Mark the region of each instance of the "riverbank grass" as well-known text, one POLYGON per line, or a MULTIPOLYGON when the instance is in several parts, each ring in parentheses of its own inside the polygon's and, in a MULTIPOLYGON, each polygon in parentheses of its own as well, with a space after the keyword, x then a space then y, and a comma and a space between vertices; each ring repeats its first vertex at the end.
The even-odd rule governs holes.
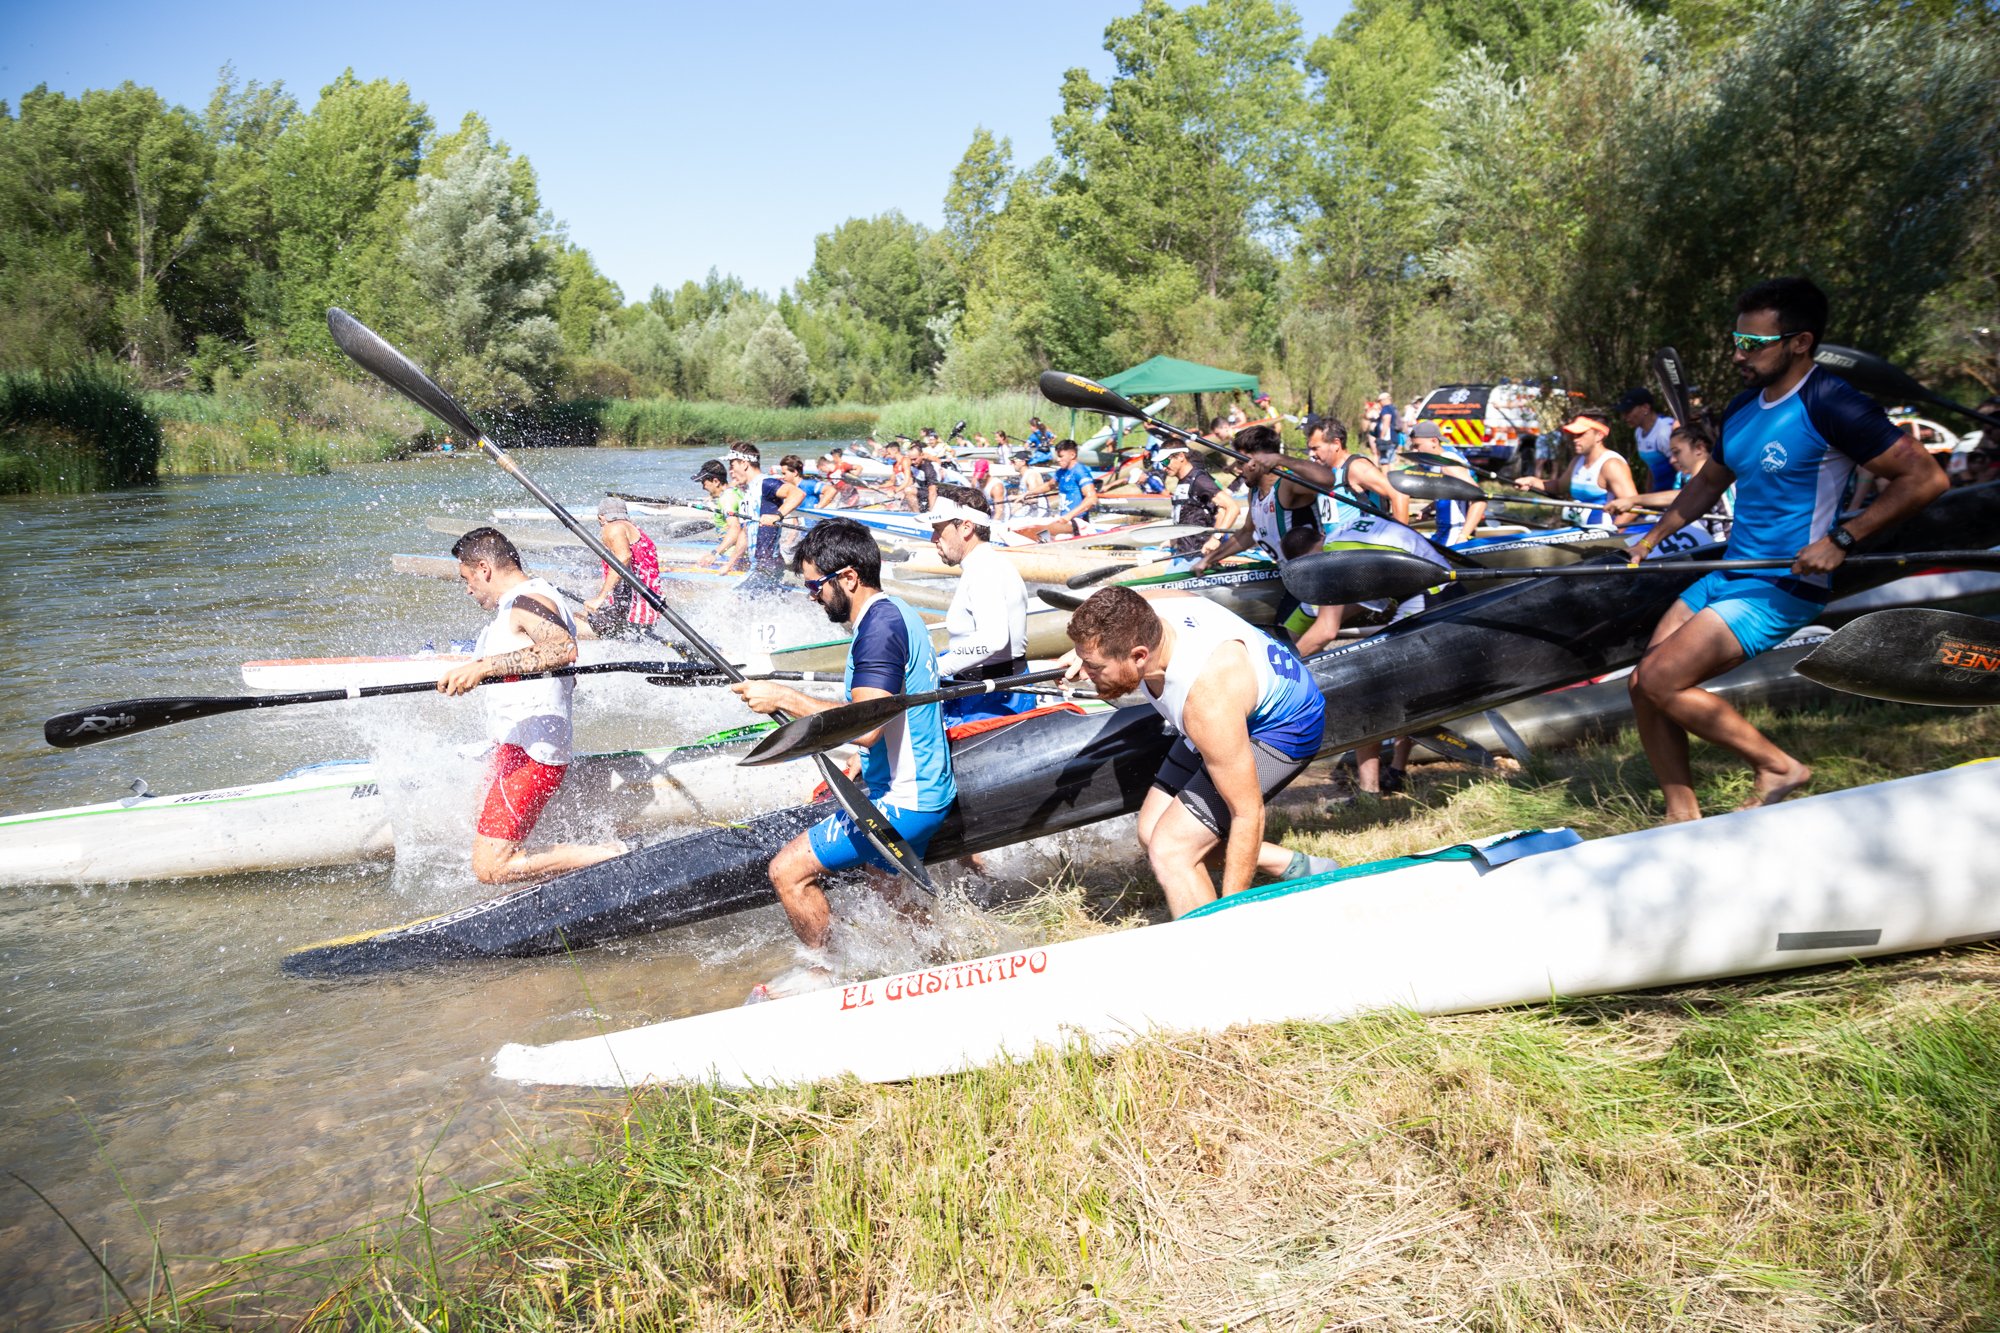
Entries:
MULTIPOLYGON (((2000 950, 1973 946, 1907 958, 1441 1019, 1389 1012, 1335 1024, 1295 1023, 1208 1036, 1151 1037, 1101 1057, 1073 1048, 965 1074, 882 1087, 842 1082, 738 1092, 683 1087, 600 1101, 580 1094, 576 1136, 525 1140, 502 1180, 331 1245, 230 1263, 216 1283, 176 1303, 189 1326, 287 1316, 307 1328, 1248 1328, 1675 1329, 1992 1328, 2000 1311, 2000 950)), ((1501 776, 1436 766, 1413 771, 1411 799, 1328 807, 1317 790, 1286 794, 1287 840, 1354 862, 1516 826, 1566 824, 1600 836, 1657 820, 1659 799, 1630 734, 1501 776)), ((1818 791, 2000 753, 2000 717, 1859 704, 1784 719, 1756 718, 1781 745, 1814 757, 1818 791)), ((1061 884, 1011 914, 1054 936, 1131 924, 1132 898, 1061 884)), ((1698 790, 1711 809, 1743 796, 1736 765, 1698 748, 1698 790)))
POLYGON ((0 375, 0 494, 80 494, 96 490, 149 484, 156 478, 162 449, 161 431, 137 394, 113 368, 83 366, 57 375, 31 372, 0 375))

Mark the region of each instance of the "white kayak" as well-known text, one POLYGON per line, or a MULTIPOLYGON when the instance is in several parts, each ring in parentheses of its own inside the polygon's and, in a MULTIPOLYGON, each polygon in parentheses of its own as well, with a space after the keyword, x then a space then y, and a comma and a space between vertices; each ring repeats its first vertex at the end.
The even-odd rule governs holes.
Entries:
POLYGON ((498 1077, 534 1084, 621 1086, 655 1082, 788 1083, 847 1076, 878 1082, 949 1073, 1083 1039, 1100 1050, 1152 1031, 1215 1031, 1247 1022, 1328 1021, 1393 1007, 1438 1014, 1685 983, 2000 937, 2000 897, 1991 867, 1991 812, 2000 805, 2000 763, 1989 762, 1541 852, 1497 865, 1468 849, 1254 890, 1171 923, 1024 949, 734 1009, 538 1047, 505 1045, 494 1058, 498 1077))
MULTIPOLYGON (((188 878, 348 864, 392 855, 395 848, 390 809, 377 767, 364 759, 317 764, 270 782, 178 795, 139 794, 100 804, 0 818, 0 887, 27 884, 91 884, 188 878)), ((743 768, 737 760, 766 727, 755 725, 713 735, 693 744, 577 756, 537 828, 538 840, 605 828, 622 835, 710 822, 730 822, 809 800, 818 771, 804 763, 743 768)))

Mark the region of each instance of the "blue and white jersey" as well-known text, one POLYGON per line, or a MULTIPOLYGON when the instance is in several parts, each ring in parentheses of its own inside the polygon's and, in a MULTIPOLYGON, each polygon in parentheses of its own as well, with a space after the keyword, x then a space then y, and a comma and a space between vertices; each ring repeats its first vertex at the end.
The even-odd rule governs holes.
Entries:
POLYGON ((1257 681, 1257 704, 1246 719, 1250 735, 1296 760, 1316 755, 1324 732, 1324 701, 1310 672, 1291 649, 1223 607, 1201 597, 1179 596, 1158 599, 1153 607, 1176 636, 1160 695, 1141 685, 1149 703, 1185 735, 1184 712, 1189 694, 1218 646, 1232 639, 1244 645, 1257 681))
MULTIPOLYGON (((871 799, 904 811, 939 811, 950 805, 957 795, 941 706, 934 703, 904 711, 884 726, 879 740, 864 753, 862 783, 871 799)), ((922 694, 940 688, 937 663, 928 631, 919 615, 903 602, 886 594, 876 594, 865 608, 850 647, 845 675, 845 693, 850 702, 857 687, 880 689, 890 694, 922 694)))
MULTIPOLYGON (((1720 460, 1735 476, 1735 515, 1726 555, 1731 558, 1789 560, 1833 529, 1858 467, 1889 450, 1903 434, 1881 407, 1836 375, 1813 368, 1791 392, 1775 402, 1765 402, 1760 390, 1745 391, 1729 404, 1718 449, 1720 460)), ((1824 575, 1799 580, 1779 570, 1773 577, 1802 595, 1824 594, 1830 580, 1824 575)))
POLYGON ((1062 503, 1062 512, 1069 513, 1077 509, 1084 503, 1086 486, 1095 487, 1095 474, 1087 467, 1079 462, 1055 471, 1052 481, 1059 493, 1062 503))
POLYGON ((1351 483, 1350 477, 1353 464, 1357 461, 1357 456, 1351 455, 1334 472, 1333 495, 1317 495, 1315 505, 1322 533, 1334 534, 1339 532, 1358 519, 1375 512, 1380 506, 1362 507, 1360 493, 1351 483))

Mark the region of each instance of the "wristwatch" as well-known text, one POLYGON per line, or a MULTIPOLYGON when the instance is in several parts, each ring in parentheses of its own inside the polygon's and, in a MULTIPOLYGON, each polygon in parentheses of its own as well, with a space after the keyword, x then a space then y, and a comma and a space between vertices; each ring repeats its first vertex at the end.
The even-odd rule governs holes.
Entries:
POLYGON ((1828 538, 1841 552, 1849 552, 1856 543, 1856 537, 1843 525, 1838 525, 1828 534, 1828 538))

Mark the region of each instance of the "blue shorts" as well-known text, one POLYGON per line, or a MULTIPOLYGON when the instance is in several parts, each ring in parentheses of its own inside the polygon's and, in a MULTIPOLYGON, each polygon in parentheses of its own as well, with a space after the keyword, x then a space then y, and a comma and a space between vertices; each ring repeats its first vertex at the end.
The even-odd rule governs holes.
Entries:
MULTIPOLYGON (((808 829, 811 848, 822 867, 830 873, 862 865, 871 865, 894 872, 895 867, 875 849, 844 809, 808 829)), ((888 821, 920 857, 924 854, 936 830, 949 813, 949 807, 936 811, 907 811, 878 803, 877 807, 888 821)))
POLYGON ((1717 571, 1705 576, 1681 594, 1678 600, 1696 614, 1705 609, 1714 611, 1725 623, 1748 659, 1776 646, 1820 613, 1825 604, 1808 600, 1783 589, 1768 579, 1717 571))

